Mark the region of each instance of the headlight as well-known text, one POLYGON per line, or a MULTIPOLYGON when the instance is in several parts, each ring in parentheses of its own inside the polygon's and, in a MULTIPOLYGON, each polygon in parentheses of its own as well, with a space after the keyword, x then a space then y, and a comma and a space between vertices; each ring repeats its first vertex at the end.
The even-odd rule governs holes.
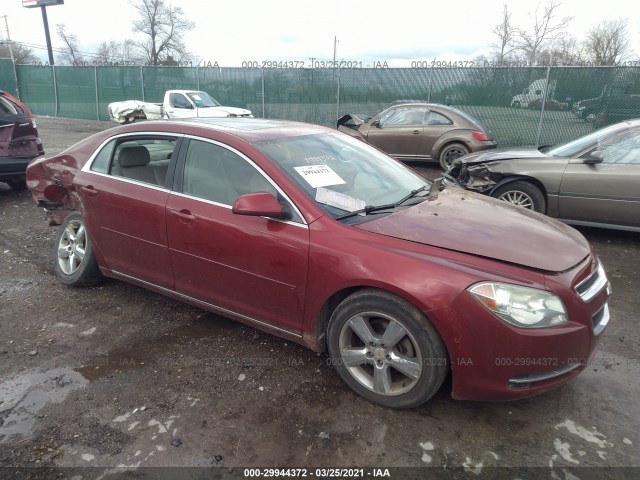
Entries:
POLYGON ((561 325, 568 321, 565 309, 559 297, 546 291, 513 285, 497 283, 480 283, 469 288, 470 293, 485 307, 501 319, 517 327, 532 328, 541 328, 561 325))

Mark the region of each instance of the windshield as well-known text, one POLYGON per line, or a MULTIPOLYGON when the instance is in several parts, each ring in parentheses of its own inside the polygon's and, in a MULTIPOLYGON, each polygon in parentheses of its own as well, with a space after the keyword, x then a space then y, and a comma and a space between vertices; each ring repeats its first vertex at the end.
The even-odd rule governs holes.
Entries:
POLYGON ((320 134, 281 138, 260 142, 256 145, 314 200, 328 213, 334 217, 365 208, 395 203, 404 198, 412 191, 431 185, 428 181, 413 172, 403 165, 359 140, 337 134, 320 134))
POLYGON ((608 137, 627 128, 627 126, 623 124, 618 124, 601 129, 567 143, 556 146, 545 152, 549 155, 559 157, 573 157, 585 150, 589 149, 608 137))
POLYGON ((220 103, 215 100, 215 99, 205 92, 190 92, 186 94, 196 106, 196 107, 200 108, 215 107, 221 105, 220 103))

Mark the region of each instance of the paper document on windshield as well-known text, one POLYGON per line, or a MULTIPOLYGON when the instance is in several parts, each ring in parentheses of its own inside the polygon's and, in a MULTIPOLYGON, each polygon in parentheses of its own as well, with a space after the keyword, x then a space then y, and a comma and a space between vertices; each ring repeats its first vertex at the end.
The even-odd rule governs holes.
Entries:
POLYGON ((339 208, 346 211, 351 212, 365 208, 366 204, 363 200, 358 199, 345 194, 321 187, 318 187, 315 200, 320 203, 339 208))
POLYGON ((293 168, 308 182, 311 187, 316 188, 334 185, 345 184, 345 182, 332 168, 327 165, 322 164, 318 165, 295 167, 293 168))

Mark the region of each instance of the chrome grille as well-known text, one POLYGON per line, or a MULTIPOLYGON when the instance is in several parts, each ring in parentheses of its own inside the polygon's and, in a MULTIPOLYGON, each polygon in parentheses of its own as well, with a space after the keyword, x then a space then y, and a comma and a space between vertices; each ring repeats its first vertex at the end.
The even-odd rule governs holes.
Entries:
POLYGON ((609 304, 605 303, 600 310, 593 315, 592 320, 593 329, 595 335, 599 335, 604 329, 608 323, 610 318, 608 305, 609 304))
POLYGON ((590 300, 602 290, 608 284, 608 280, 602 264, 598 260, 598 266, 591 275, 576 286, 575 289, 578 294, 584 302, 588 302, 590 300))

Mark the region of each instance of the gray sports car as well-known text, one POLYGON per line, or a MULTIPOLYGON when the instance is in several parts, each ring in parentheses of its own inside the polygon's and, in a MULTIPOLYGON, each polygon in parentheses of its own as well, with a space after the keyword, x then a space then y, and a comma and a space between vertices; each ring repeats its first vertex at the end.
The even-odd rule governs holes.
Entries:
POLYGON ((445 174, 446 181, 502 200, 558 218, 570 224, 640 231, 640 119, 634 119, 606 127, 572 141, 552 147, 504 149, 475 153, 457 159, 445 174))

